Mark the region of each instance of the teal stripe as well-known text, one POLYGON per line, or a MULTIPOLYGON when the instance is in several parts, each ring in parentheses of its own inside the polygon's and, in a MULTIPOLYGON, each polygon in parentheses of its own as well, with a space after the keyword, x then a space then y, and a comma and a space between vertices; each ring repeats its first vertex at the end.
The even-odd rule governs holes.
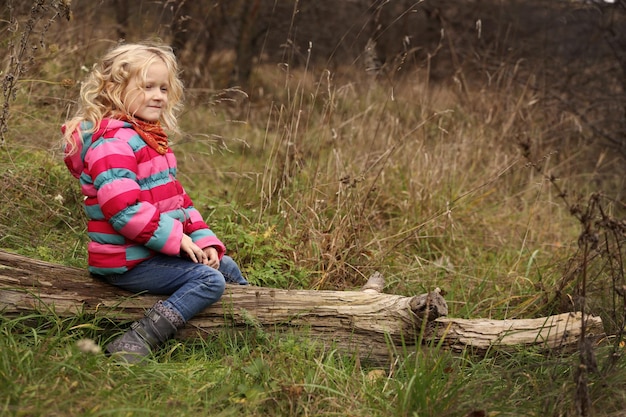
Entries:
POLYGON ((94 124, 90 121, 82 121, 80 125, 81 127, 81 131, 86 131, 91 129, 93 125, 94 124))
POLYGON ((99 174, 94 180, 94 186, 99 189, 105 184, 121 178, 128 178, 136 181, 136 173, 128 169, 122 168, 111 168, 99 174))
POLYGON ((124 237, 120 235, 107 234, 105 233, 89 232, 88 235, 92 241, 103 244, 124 245, 126 243, 124 237))
POLYGON ((161 216, 158 227, 151 238, 145 245, 149 248, 160 252, 167 242, 171 235, 174 225, 175 220, 168 216, 161 216))
POLYGON ((148 145, 146 143, 137 133, 130 138, 127 142, 133 151, 134 152, 136 152, 148 145))
POLYGON ((188 217, 185 212, 184 209, 177 209, 161 213, 181 222, 184 222, 187 217, 188 219, 188 217))
POLYGON ((129 206, 117 213, 111 217, 110 222, 113 228, 117 231, 119 231, 140 211, 142 204, 140 201, 139 203, 129 206))
POLYGON ((148 190, 155 187, 166 184, 171 183, 172 181, 169 174, 169 170, 164 170, 156 173, 152 173, 149 177, 137 180, 142 190, 148 190))
POLYGON ((100 137, 94 141, 93 142, 91 146, 93 150, 94 149, 110 142, 116 142, 120 140, 119 138, 115 137, 108 138, 102 137, 100 137))
POLYGON ((92 206, 84 206, 84 210, 88 218, 96 220, 103 220, 104 216, 99 205, 96 205, 92 206))
POLYGON ((88 269, 92 274, 101 275, 122 274, 128 271, 127 267, 107 268, 100 268, 89 266, 88 269))
MULTIPOLYGON (((81 159, 84 161, 86 153, 91 146, 93 139, 93 133, 87 135, 83 134, 83 145, 81 153, 81 159)), ((80 130, 83 132, 88 132, 86 131, 92 130, 91 129, 93 125, 92 123, 87 121, 83 121, 82 123, 81 121, 81 126, 80 130)))
POLYGON ((83 171, 81 174, 80 179, 79 177, 81 185, 92 184, 92 180, 91 176, 90 176, 83 171))
POLYGON ((147 248, 143 246, 135 245, 137 246, 131 246, 126 249, 126 256, 127 260, 132 261, 140 260, 149 258, 151 254, 147 248))
POLYGON ((208 229, 200 229, 191 233, 190 236, 192 240, 196 241, 203 238, 210 237, 214 237, 216 236, 214 232, 212 230, 208 229))

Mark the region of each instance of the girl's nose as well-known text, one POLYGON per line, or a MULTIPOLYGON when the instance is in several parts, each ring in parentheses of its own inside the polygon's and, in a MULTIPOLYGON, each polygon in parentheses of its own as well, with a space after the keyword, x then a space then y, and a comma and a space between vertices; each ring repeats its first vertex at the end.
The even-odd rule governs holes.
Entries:
POLYGON ((151 97, 153 100, 163 101, 167 99, 167 92, 163 91, 159 89, 155 89, 152 94, 151 97))

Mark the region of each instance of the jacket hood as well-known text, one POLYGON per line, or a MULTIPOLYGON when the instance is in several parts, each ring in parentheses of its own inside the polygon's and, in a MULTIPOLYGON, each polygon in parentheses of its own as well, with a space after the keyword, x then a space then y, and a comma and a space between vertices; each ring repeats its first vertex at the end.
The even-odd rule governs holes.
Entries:
MULTIPOLYGON (((105 118, 100 123, 97 129, 92 131, 92 122, 83 122, 72 132, 71 139, 72 142, 67 144, 65 148, 65 154, 64 161, 71 174, 76 178, 80 178, 84 168, 84 161, 85 155, 91 144, 104 135, 107 131, 124 127, 132 127, 129 123, 115 119, 105 118)), ((66 127, 64 124, 61 129, 64 134, 66 127)))

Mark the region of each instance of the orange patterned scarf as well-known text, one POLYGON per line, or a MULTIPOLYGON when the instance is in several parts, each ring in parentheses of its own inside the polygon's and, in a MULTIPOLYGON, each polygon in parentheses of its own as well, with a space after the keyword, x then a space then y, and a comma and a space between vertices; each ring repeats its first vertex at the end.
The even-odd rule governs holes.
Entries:
POLYGON ((148 122, 125 115, 120 115, 119 118, 124 121, 131 123, 134 129, 145 142, 152 148, 162 155, 167 153, 169 147, 167 135, 163 129, 159 121, 155 122, 148 122))

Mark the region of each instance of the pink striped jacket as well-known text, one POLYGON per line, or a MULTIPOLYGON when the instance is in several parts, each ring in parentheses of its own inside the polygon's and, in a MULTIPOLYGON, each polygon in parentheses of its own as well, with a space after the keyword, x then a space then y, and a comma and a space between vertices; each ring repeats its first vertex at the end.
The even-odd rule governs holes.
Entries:
POLYGON ((81 190, 85 197, 84 206, 88 219, 88 234, 91 240, 88 246, 88 261, 90 273, 104 275, 122 273, 158 253, 176 256, 180 255, 180 245, 183 233, 189 235, 196 244, 202 248, 212 246, 216 248, 220 257, 224 255, 226 248, 209 228, 176 177, 177 163, 171 148, 164 156, 158 153, 144 142, 129 123, 113 119, 103 119, 95 133, 85 133, 89 126, 84 124, 72 136, 77 146, 76 152, 70 152, 70 145, 66 150, 65 163, 72 174, 80 180, 81 190))

